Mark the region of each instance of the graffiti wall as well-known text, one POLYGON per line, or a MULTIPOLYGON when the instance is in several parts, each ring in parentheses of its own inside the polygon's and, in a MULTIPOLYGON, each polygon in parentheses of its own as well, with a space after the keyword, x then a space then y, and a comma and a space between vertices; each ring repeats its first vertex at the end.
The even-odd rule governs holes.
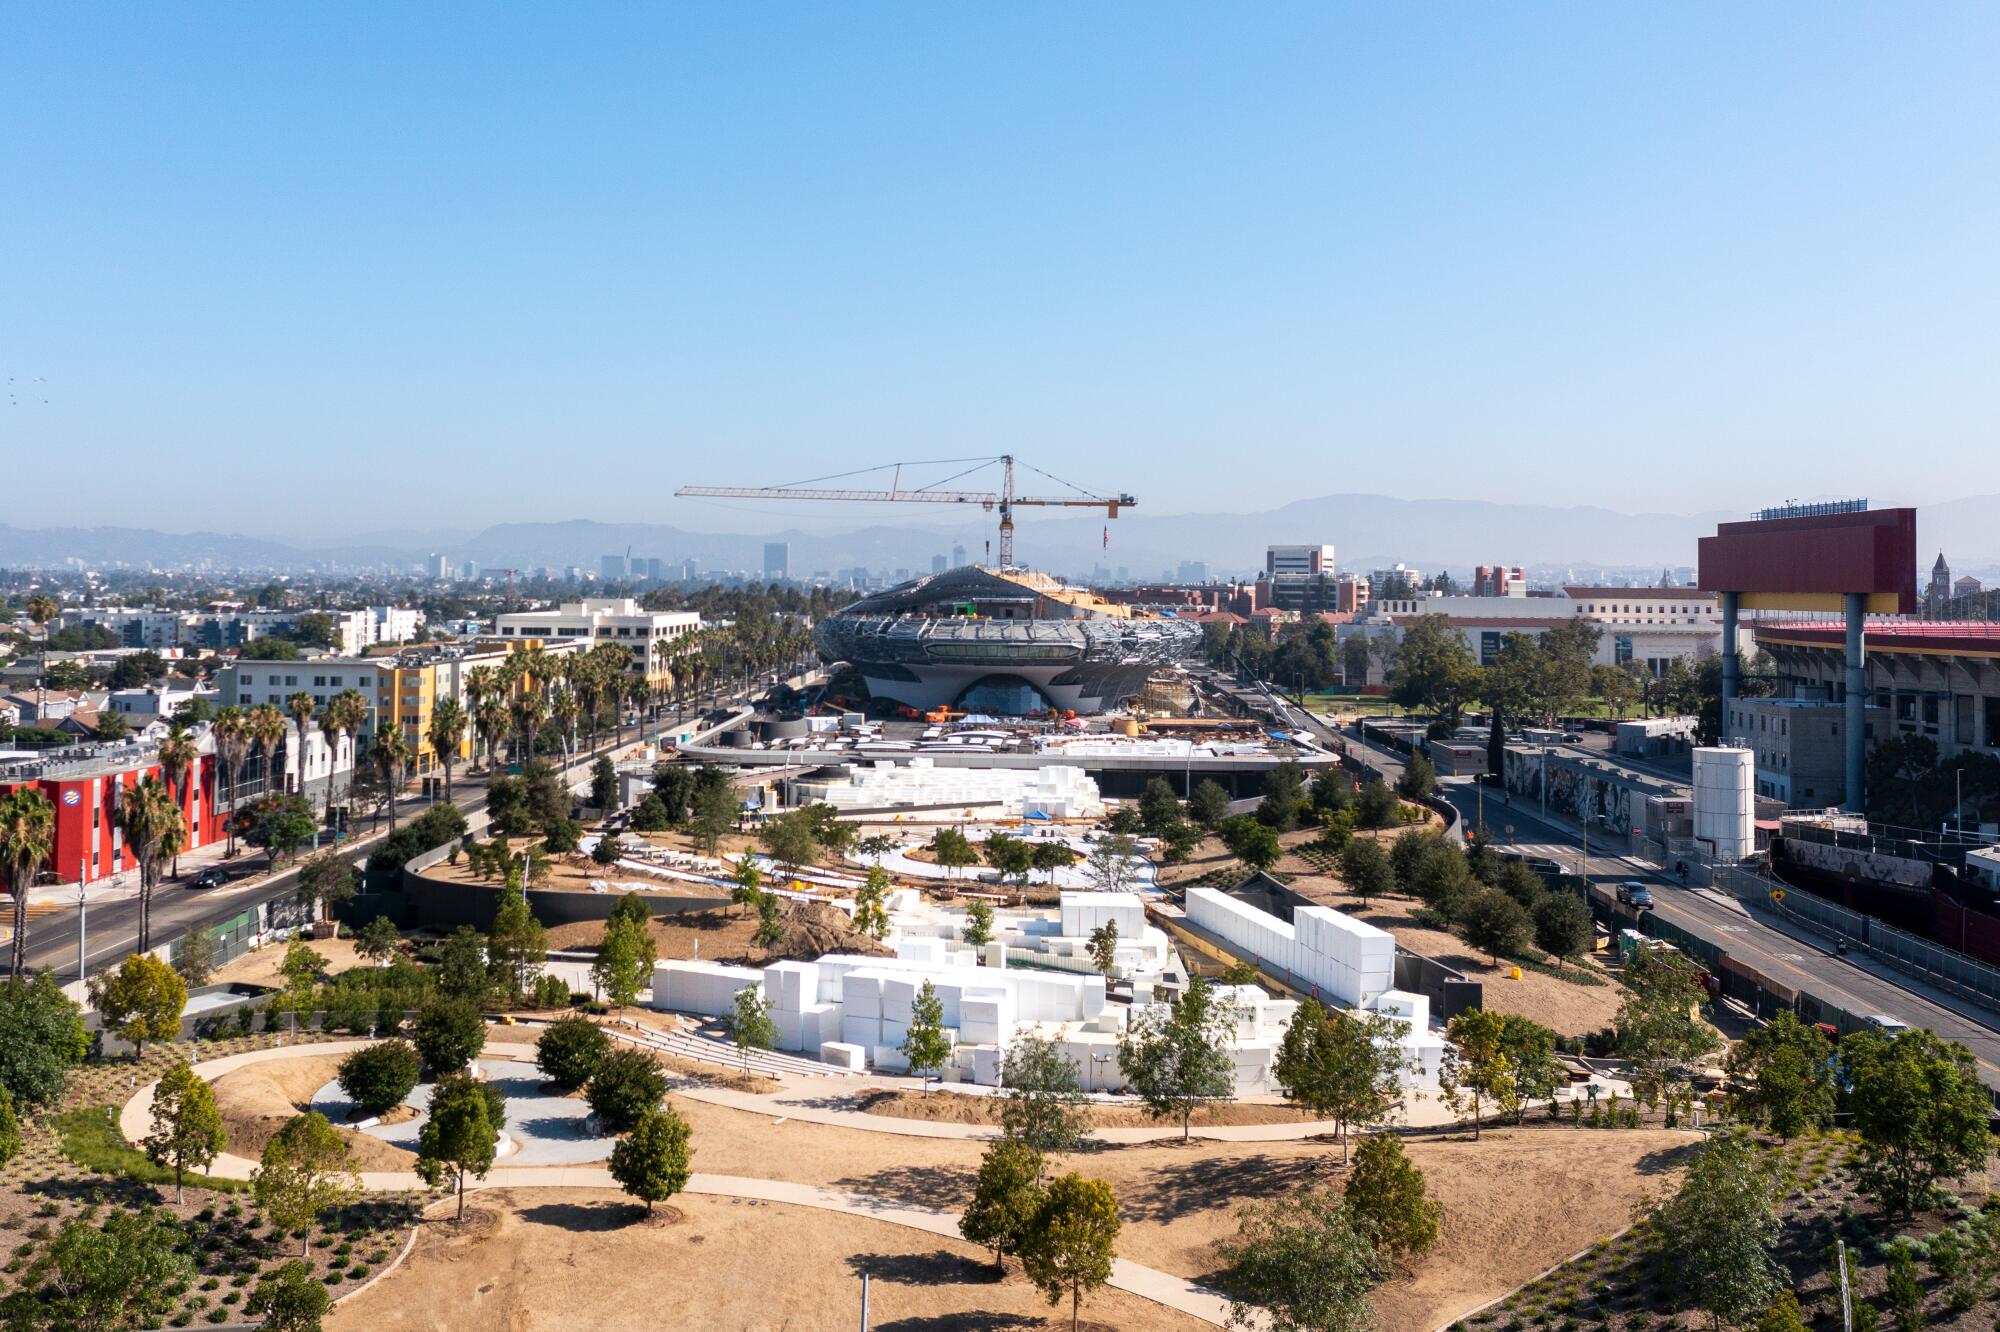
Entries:
POLYGON ((1638 789, 1605 770, 1552 755, 1544 756, 1540 751, 1509 748, 1505 753, 1505 784, 1516 798, 1539 805, 1546 773, 1548 809, 1567 817, 1622 834, 1633 831, 1636 810, 1642 809, 1645 798, 1654 793, 1653 789, 1638 789))

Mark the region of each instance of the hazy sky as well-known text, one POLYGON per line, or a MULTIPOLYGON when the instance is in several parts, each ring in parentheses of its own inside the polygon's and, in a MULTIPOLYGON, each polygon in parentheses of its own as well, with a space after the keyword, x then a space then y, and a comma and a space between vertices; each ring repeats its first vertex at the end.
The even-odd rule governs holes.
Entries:
POLYGON ((783 482, 869 463, 1011 451, 1093 489, 1134 491, 1149 512, 1248 509, 1343 489, 1693 511, 1830 492, 1919 501, 1999 489, 2000 5, 1138 5, 10 5, 0 36, 0 451, 15 498, 0 521, 202 527, 280 535, 586 516, 755 530, 759 514, 668 500, 676 483, 783 482))

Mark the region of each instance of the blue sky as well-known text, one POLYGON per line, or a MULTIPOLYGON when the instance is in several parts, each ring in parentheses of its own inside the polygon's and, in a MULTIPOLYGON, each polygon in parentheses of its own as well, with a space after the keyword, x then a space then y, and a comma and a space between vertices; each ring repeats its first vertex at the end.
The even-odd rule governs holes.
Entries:
POLYGON ((335 523, 355 532, 586 516, 751 531, 802 515, 669 500, 677 483, 781 482, 877 461, 1012 452, 1091 488, 1133 490, 1150 512, 1263 509, 1288 498, 1353 490, 1694 511, 1828 492, 1914 502, 2000 489, 1994 311, 2000 308, 2000 6, 1179 6, 1153 5, 12 6, 0 41, 0 309, 0 453, 55 461, 0 521, 206 527, 284 536, 335 523))

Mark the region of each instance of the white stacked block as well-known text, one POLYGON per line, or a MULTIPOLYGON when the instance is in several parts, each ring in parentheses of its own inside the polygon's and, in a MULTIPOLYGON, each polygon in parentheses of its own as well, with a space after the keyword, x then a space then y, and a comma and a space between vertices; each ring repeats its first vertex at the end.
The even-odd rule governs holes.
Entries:
POLYGON ((1425 995, 1397 990, 1388 990, 1377 996, 1369 1006, 1376 1012, 1402 1020, 1408 1029, 1414 1032, 1425 1032, 1429 1025, 1429 999, 1425 995))
POLYGON ((879 1045, 899 1047, 907 1038, 909 1027, 908 1021, 900 1021, 884 1018, 881 1023, 878 1041, 879 1045))
POLYGON ((1143 900, 1132 893, 1086 891, 1082 892, 1065 892, 1060 895, 1060 932, 1063 936, 1086 938, 1108 923, 1115 925, 1121 938, 1136 938, 1146 926, 1143 900))
POLYGON ((1001 942, 990 942, 982 948, 984 965, 993 969, 1003 969, 1006 964, 1006 945, 1001 942))
POLYGON ((776 1011, 798 1012, 807 1005, 818 1002, 818 967, 812 962, 786 960, 764 967, 764 989, 776 1011))
POLYGON ((883 978, 881 1010, 883 1020, 907 1024, 912 1018, 914 1001, 920 988, 920 983, 907 977, 890 975, 883 978))
POLYGON ((839 1027, 841 1043, 852 1045, 865 1050, 870 1049, 881 1042, 881 1024, 879 1018, 861 1018, 845 1014, 840 1021, 839 1027))
POLYGON ((864 1072, 866 1067, 867 1052, 865 1047, 844 1042, 828 1041, 820 1046, 819 1053, 821 1061, 849 1072, 864 1072))
POLYGON ((1002 992, 990 995, 972 994, 962 1000, 959 1024, 964 1040, 973 1044, 1004 1044, 1012 1032, 1015 1022, 1012 998, 1002 992))
POLYGON ((1393 985, 1394 936, 1329 908, 1311 906, 1298 908, 1290 925, 1215 889, 1199 888, 1187 893, 1188 918, 1244 953, 1290 972, 1293 977, 1340 1003, 1359 1005, 1393 985))
POLYGON ((997 1044, 982 1044, 972 1048, 972 1080, 982 1085, 999 1086, 1003 1053, 997 1044))
POLYGON ((837 1041, 842 1034, 841 1028, 842 1016, 840 1006, 832 1004, 809 1004, 800 1012, 801 1049, 809 1051, 816 1049, 828 1041, 837 1041))
POLYGON ((773 1009, 770 1014, 774 1031, 774 1048, 783 1051, 795 1051, 809 1048, 802 1035, 801 1014, 795 1010, 773 1009))
POLYGON ((945 942, 941 937, 899 937, 895 946, 895 953, 899 959, 927 964, 942 964, 948 959, 945 942))
POLYGON ((733 1014, 736 992, 746 988, 756 989, 761 986, 763 974, 760 970, 719 964, 685 961, 670 961, 656 966, 654 976, 654 1007, 711 1016, 727 1016, 733 1014))

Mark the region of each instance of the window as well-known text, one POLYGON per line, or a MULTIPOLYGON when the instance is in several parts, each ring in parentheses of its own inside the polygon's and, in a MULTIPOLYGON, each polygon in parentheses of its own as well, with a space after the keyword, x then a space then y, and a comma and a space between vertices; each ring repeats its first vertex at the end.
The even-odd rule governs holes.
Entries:
POLYGON ((1633 638, 1629 635, 1620 635, 1614 637, 1614 664, 1621 665, 1633 660, 1634 652, 1633 638))
POLYGON ((323 688, 327 685, 327 680, 325 676, 315 676, 313 680, 314 686, 323 688))

